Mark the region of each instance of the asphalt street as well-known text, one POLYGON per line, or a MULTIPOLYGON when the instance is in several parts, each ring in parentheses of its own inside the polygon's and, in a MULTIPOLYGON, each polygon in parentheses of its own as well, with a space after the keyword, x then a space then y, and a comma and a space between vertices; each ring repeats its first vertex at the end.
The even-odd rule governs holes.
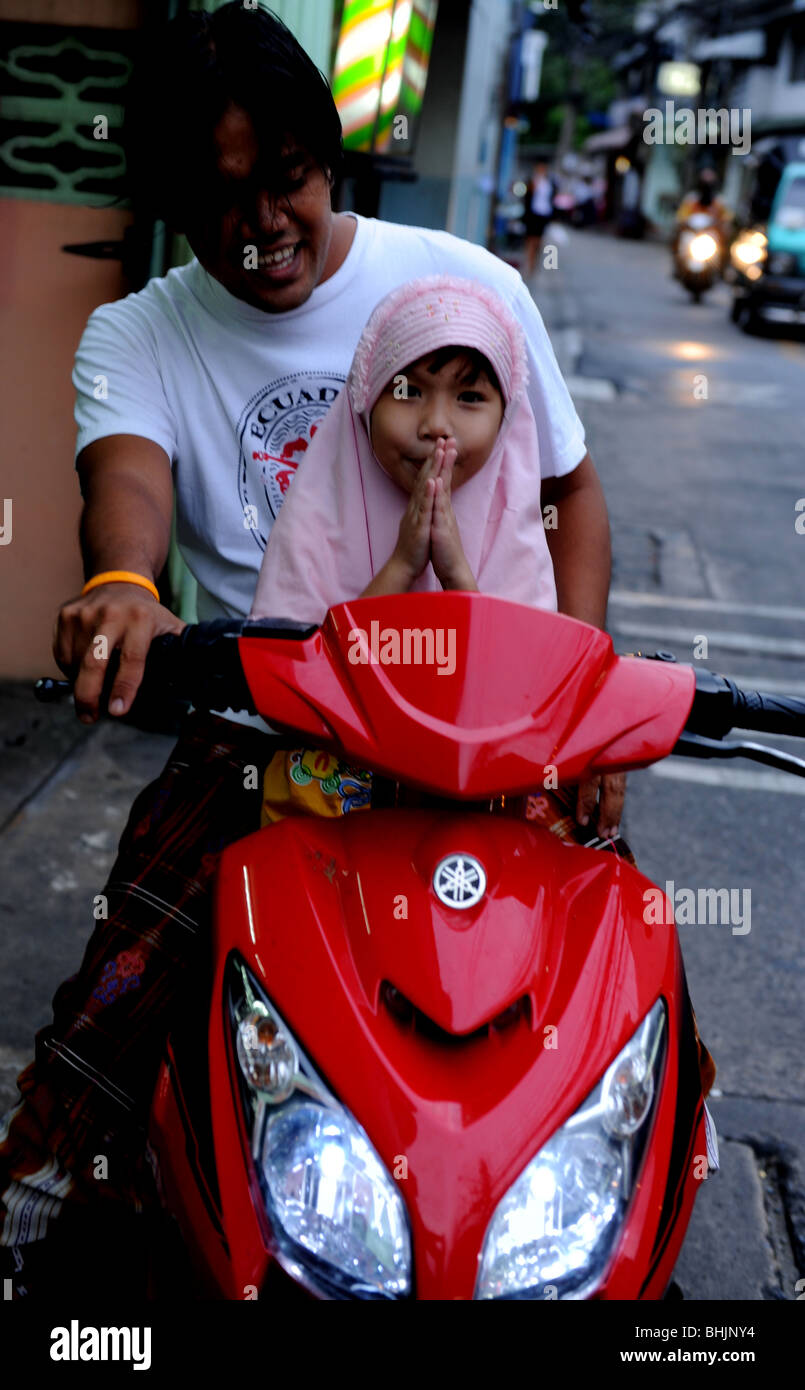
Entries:
MULTIPOLYGON (((805 342, 800 338, 747 338, 729 319, 730 291, 721 284, 698 306, 670 276, 670 253, 657 243, 625 241, 595 232, 572 231, 557 247, 557 269, 542 269, 531 284, 586 430, 587 442, 604 484, 612 523, 615 566, 608 623, 617 652, 671 650, 679 660, 708 667, 756 688, 805 696, 805 536, 796 532, 796 502, 805 495, 805 342)), ((629 777, 624 830, 643 871, 658 884, 696 890, 729 888, 752 912, 744 923, 679 924, 686 970, 701 1032, 718 1066, 711 1107, 721 1141, 721 1169, 701 1190, 675 1276, 687 1299, 791 1299, 805 1268, 805 1094, 802 1044, 805 988, 801 905, 805 896, 805 781, 741 760, 714 763, 675 758, 629 777)), ((791 739, 766 738, 775 748, 802 753, 791 739)))
MULTIPOLYGON (((609 623, 617 651, 666 649, 757 686, 805 695, 805 602, 802 591, 805 537, 795 531, 795 503, 805 495, 805 343, 747 338, 729 321, 725 287, 695 307, 670 277, 667 252, 660 246, 574 231, 558 248, 558 267, 535 278, 534 291, 587 431, 588 444, 602 477, 613 522, 615 570, 609 623)), ((751 930, 737 935, 729 925, 679 925, 685 963, 700 1028, 719 1066, 711 1106, 721 1139, 721 1171, 703 1185, 675 1276, 687 1300, 792 1300, 797 1279, 805 1275, 805 1113, 802 1052, 805 782, 742 762, 707 764, 675 760, 630 776, 624 829, 643 871, 661 885, 751 891, 751 930)), ((5 759, 0 801, 0 914, 7 967, 0 978, 0 1113, 17 1099, 14 1077, 31 1056, 34 1031, 50 1020, 50 999, 61 980, 77 969, 92 926, 92 898, 100 892, 131 802, 166 759, 173 739, 108 723, 86 731, 67 708, 39 708, 21 686, 0 689, 0 733, 5 759)))

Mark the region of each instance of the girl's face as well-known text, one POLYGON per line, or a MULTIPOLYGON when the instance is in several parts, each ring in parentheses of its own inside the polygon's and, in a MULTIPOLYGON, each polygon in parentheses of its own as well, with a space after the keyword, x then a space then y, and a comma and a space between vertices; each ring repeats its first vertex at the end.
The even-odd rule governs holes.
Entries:
POLYGON ((410 495, 421 467, 431 456, 439 440, 452 437, 456 442, 457 456, 453 471, 452 489, 457 488, 478 472, 490 455, 503 417, 503 403, 500 393, 483 371, 471 380, 473 373, 467 360, 461 356, 449 360, 436 372, 427 371, 434 354, 429 354, 413 363, 389 382, 373 408, 370 419, 372 448, 382 467, 397 485, 410 495))

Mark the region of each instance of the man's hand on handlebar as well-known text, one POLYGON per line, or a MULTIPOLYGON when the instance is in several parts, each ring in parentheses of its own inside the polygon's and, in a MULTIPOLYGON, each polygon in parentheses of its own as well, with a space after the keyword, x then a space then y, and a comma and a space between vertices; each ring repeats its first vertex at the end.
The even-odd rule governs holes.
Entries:
POLYGON ((94 723, 98 718, 100 701, 110 661, 115 650, 119 651, 119 665, 109 694, 108 712, 117 718, 128 713, 141 682, 151 640, 163 634, 182 632, 186 624, 158 602, 142 586, 112 581, 64 604, 57 617, 53 646, 55 660, 63 672, 74 679, 75 712, 83 723, 94 723))

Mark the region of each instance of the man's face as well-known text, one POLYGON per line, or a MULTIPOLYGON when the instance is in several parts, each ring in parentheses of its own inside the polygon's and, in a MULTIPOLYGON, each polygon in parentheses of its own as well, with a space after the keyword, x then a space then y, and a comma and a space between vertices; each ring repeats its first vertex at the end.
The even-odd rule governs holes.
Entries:
POLYGON ((303 305, 323 275, 333 228, 329 182, 312 157, 289 134, 282 140, 281 185, 268 190, 261 175, 257 135, 249 115, 239 107, 230 106, 215 129, 216 169, 213 188, 203 190, 204 198, 199 200, 198 212, 190 208, 185 227, 188 242, 202 266, 235 297, 273 314, 303 305))

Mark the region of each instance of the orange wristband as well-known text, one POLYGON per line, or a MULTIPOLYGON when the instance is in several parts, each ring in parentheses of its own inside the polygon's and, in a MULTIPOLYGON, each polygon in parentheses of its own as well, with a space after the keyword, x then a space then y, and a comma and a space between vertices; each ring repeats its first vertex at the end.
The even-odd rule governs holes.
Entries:
POLYGON ((134 572, 114 570, 100 573, 86 582, 81 592, 82 596, 86 594, 95 588, 110 582, 124 582, 138 585, 148 590, 159 603, 159 592, 155 584, 145 577, 134 572))

